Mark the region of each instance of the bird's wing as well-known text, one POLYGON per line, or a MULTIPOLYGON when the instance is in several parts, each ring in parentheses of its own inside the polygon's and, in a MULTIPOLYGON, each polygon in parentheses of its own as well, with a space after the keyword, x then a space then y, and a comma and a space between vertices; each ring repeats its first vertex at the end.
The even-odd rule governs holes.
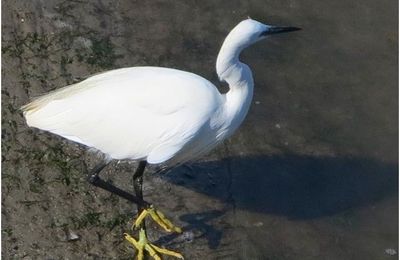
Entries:
POLYGON ((176 70, 148 67, 121 69, 97 75, 82 82, 49 94, 39 98, 23 108, 28 125, 52 132, 66 138, 100 150, 116 159, 141 159, 145 158, 151 163, 159 163, 167 160, 174 156, 181 148, 195 136, 197 132, 209 119, 210 115, 218 106, 219 102, 216 89, 206 80, 193 74, 176 70))

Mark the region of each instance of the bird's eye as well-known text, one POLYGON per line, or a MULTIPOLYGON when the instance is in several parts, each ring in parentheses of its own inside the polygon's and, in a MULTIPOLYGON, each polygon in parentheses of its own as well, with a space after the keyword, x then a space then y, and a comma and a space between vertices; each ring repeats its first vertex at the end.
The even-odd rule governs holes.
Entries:
POLYGON ((267 30, 264 31, 259 34, 259 37, 263 37, 267 36, 268 32, 267 30))

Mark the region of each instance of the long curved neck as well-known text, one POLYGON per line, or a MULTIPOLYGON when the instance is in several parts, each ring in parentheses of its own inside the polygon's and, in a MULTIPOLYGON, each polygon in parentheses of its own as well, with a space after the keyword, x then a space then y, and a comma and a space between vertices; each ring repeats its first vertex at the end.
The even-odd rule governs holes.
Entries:
POLYGON ((224 118, 224 127, 230 131, 228 132, 233 132, 243 121, 249 109, 252 100, 254 83, 250 68, 245 64, 240 62, 239 58, 240 52, 247 46, 243 46, 230 42, 227 37, 222 47, 218 56, 216 65, 217 73, 221 81, 226 81, 229 85, 230 90, 225 95, 225 101, 223 110, 224 118))

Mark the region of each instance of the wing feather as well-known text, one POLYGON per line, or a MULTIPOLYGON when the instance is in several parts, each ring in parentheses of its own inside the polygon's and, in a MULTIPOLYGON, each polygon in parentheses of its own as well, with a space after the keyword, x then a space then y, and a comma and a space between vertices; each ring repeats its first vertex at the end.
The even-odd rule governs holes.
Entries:
POLYGON ((100 150, 116 159, 140 159, 147 158, 150 163, 160 163, 173 157, 187 143, 193 138, 199 130, 210 118, 210 114, 218 107, 219 103, 215 87, 206 80, 194 74, 170 69, 147 67, 138 67, 117 70, 97 75, 82 82, 45 95, 22 107, 29 126, 36 127, 57 134, 66 138, 100 150))

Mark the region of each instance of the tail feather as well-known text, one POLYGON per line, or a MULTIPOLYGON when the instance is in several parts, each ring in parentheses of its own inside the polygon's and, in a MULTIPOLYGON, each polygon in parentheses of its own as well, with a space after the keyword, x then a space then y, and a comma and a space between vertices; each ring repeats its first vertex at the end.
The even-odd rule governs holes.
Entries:
POLYGON ((78 84, 74 84, 58 89, 57 89, 46 94, 35 98, 29 103, 25 105, 20 108, 24 114, 25 115, 30 114, 28 113, 33 113, 39 110, 43 107, 45 106, 52 101, 57 100, 68 97, 77 92, 80 88, 77 88, 78 84))

